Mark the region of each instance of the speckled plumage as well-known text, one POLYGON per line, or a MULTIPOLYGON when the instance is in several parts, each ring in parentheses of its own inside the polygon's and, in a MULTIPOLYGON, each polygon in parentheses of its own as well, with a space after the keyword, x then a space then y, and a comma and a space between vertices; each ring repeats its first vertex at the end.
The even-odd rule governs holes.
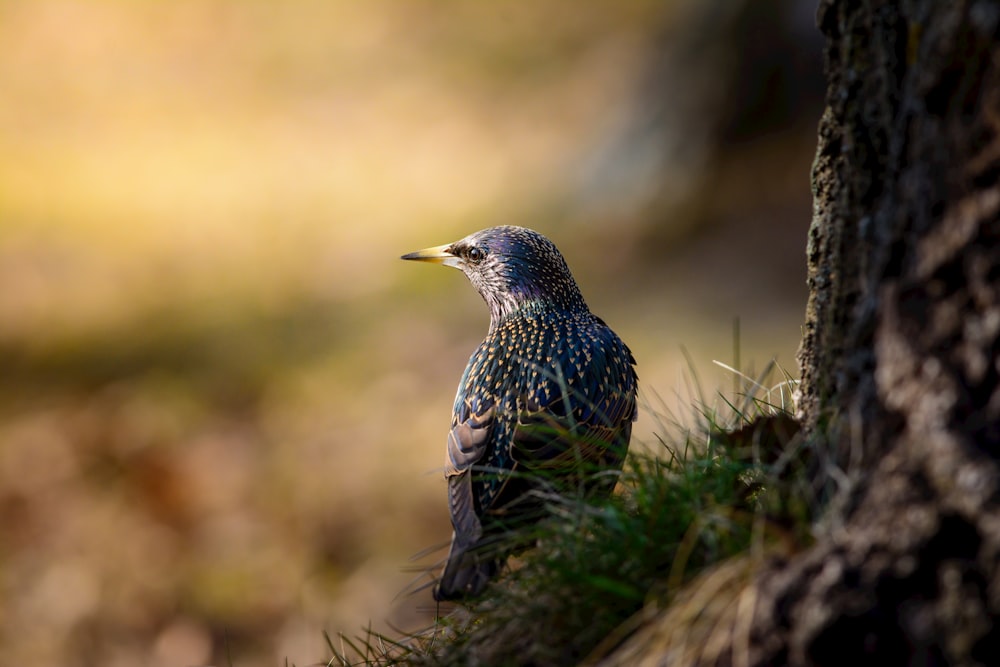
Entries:
POLYGON ((636 406, 635 362, 629 349, 601 319, 591 314, 558 249, 540 233, 514 226, 492 227, 447 245, 403 256, 404 259, 431 261, 462 269, 490 307, 491 323, 487 337, 473 354, 458 387, 444 468, 449 487, 449 503, 454 531, 450 555, 434 593, 437 600, 452 599, 479 593, 501 565, 504 555, 483 548, 498 535, 532 517, 530 490, 583 474, 608 491, 613 487, 615 476, 607 476, 603 484, 592 479, 600 479, 599 471, 619 469, 628 447, 636 406))

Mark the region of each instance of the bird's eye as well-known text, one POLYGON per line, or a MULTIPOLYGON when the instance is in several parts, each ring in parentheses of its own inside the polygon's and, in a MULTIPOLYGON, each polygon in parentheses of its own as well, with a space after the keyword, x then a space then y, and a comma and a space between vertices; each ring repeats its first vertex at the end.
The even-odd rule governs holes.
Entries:
POLYGON ((485 251, 478 247, 472 246, 467 252, 467 258, 471 261, 477 263, 481 261, 485 256, 485 251))

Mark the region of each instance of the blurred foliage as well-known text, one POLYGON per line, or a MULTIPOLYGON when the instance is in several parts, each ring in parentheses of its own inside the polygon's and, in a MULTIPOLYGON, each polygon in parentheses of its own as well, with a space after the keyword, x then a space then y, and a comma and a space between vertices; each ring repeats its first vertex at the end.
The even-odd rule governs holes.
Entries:
MULTIPOLYGON (((684 243, 662 243, 639 228, 573 211, 574 176, 644 83, 640 71, 666 27, 690 13, 692 3, 544 0, 539 2, 248 0, 125 1, 9 0, 0 4, 0 497, 0 641, 10 664, 134 665, 307 663, 327 652, 321 633, 368 625, 418 627, 430 619, 429 595, 395 598, 409 580, 407 557, 445 540, 449 529, 439 467, 455 382, 486 324, 486 311, 459 275, 398 263, 403 252, 453 239, 490 224, 517 222, 540 228, 563 249, 593 307, 631 344, 649 403, 671 402, 684 365, 677 346, 687 344, 699 361, 729 355, 729 319, 744 316, 746 356, 792 355, 804 299, 802 253, 808 210, 809 141, 767 143, 752 164, 800 165, 801 183, 781 178, 748 205, 750 186, 695 196, 717 203, 706 231, 684 243)), ((637 423, 636 446, 655 441, 649 419, 637 423)))

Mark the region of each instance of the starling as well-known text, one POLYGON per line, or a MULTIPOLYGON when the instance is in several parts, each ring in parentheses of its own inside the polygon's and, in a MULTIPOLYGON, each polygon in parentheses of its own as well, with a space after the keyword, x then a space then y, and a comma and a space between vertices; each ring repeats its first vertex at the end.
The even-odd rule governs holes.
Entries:
POLYGON ((445 469, 453 533, 448 559, 433 594, 437 601, 478 595, 506 559, 503 549, 487 549, 539 516, 538 490, 572 479, 585 482, 583 487, 611 492, 626 453, 636 412, 637 379, 632 352, 604 322, 590 312, 560 252, 551 241, 533 230, 514 226, 499 226, 479 231, 457 242, 404 255, 402 259, 432 262, 461 269, 489 306, 491 319, 488 335, 472 355, 458 387, 447 445, 445 469))

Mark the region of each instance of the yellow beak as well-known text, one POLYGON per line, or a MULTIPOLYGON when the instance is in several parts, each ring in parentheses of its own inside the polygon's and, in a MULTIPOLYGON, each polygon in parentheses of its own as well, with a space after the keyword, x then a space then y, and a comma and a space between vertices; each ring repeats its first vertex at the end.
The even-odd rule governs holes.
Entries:
POLYGON ((402 256, 401 259, 429 262, 461 269, 459 257, 449 252, 450 244, 423 249, 409 253, 402 256))

